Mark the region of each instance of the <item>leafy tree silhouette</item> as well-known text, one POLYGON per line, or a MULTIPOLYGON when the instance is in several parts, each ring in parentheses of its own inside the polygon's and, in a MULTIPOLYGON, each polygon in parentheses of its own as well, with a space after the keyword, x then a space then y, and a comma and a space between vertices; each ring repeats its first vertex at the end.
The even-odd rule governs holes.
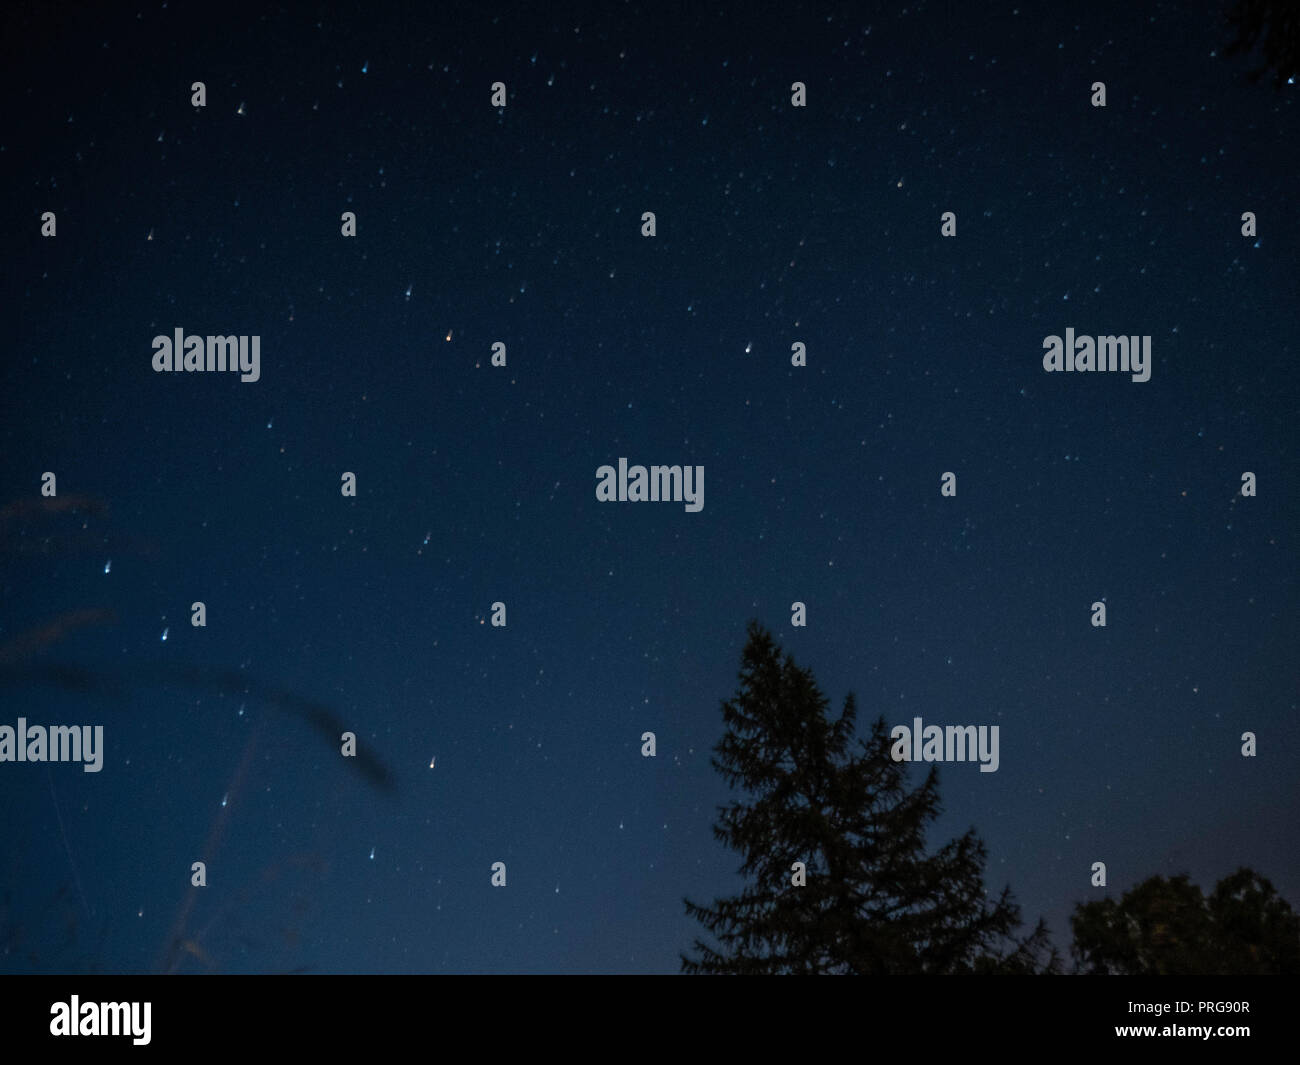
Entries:
POLYGON ((1021 912, 1007 887, 994 902, 985 893, 982 876, 987 851, 973 830, 927 855, 924 832, 940 813, 937 769, 932 767, 921 786, 908 790, 905 767, 892 759, 885 718, 876 719, 869 737, 855 742, 856 705, 850 693, 838 718, 829 717, 829 705, 810 672, 784 657, 765 628, 751 621, 736 695, 721 704, 726 731, 711 764, 747 796, 721 808, 713 834, 745 857, 739 871, 749 880, 741 894, 703 906, 684 899, 686 909, 717 939, 717 947, 695 940, 696 957, 681 956, 685 973, 830 973, 855 974, 954 973, 1043 973, 1059 971, 1059 960, 1042 921, 1027 938, 1015 940, 1021 912), (806 886, 792 885, 792 864, 806 864, 806 886))
POLYGON ((1246 867, 1221 880, 1207 899, 1185 874, 1168 879, 1156 875, 1128 890, 1119 902, 1108 899, 1078 905, 1071 919, 1074 935, 1073 951, 1078 971, 1089 974, 1222 975, 1300 973, 1300 920, 1269 881, 1246 867))

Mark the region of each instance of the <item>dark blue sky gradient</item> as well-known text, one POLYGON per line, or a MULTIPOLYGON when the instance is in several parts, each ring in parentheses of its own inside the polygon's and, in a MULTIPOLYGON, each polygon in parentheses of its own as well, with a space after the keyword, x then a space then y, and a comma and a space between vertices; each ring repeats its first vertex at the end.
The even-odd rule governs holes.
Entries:
POLYGON ((2 133, 7 351, 0 365, 0 503, 37 498, 41 473, 110 505, 109 515, 34 517, 0 544, 0 645, 70 610, 102 606, 117 620, 72 632, 33 660, 94 670, 89 692, 27 682, 0 688, 0 723, 103 723, 105 770, 0 764, 3 971, 154 970, 179 938, 181 971, 672 972, 698 930, 681 905, 734 890, 738 861, 710 833, 726 785, 709 764, 750 617, 765 622, 838 706, 853 689, 863 720, 1001 726, 1000 770, 944 765, 935 846, 973 824, 989 846, 988 889, 1013 886, 1029 923, 1042 914, 1063 951, 1094 860, 1107 862, 1112 897, 1148 876, 1186 871, 1205 888, 1244 863, 1299 904, 1296 573, 1297 95, 1247 83, 1216 4, 1086 5, 819 5, 817 12, 671 13, 634 3, 516 15, 506 7, 249 15, 164 9, 14 17, 2 133), (1152 379, 1042 372, 1042 340, 1065 331, 1151 335, 1152 379), (261 336, 261 379, 151 371, 152 337, 175 330, 261 336), (618 461, 704 465, 705 509, 597 502, 595 470, 618 461), (386 794, 337 757, 338 743, 266 693, 277 688, 329 706, 397 776, 386 794), (185 667, 245 673, 246 688, 186 682, 185 667), (190 862, 206 859, 210 885, 186 911, 190 862), (792 601, 808 603, 808 629, 790 628, 792 601), (508 628, 486 623, 493 600, 507 602, 508 628), (789 107, 793 80, 808 83, 808 108, 789 107), (192 81, 207 82, 208 108, 189 107, 192 81), (1244 730, 1258 733, 1260 757, 1239 756, 1244 730), (1092 81, 1107 82, 1108 107, 1088 106, 1092 81), (1243 470, 1258 474, 1258 498, 1238 495, 1243 470), (657 732, 658 758, 639 756, 642 731, 657 732), (188 625, 193 600, 207 603, 208 628, 188 625), (487 365, 495 340, 508 344, 507 369, 487 365), (510 91, 504 112, 488 106, 494 80, 510 91), (58 238, 39 236, 44 210, 58 213, 58 238), (358 213, 357 239, 338 234, 344 210, 358 213), (1259 238, 1239 235, 1244 210, 1258 214, 1259 238), (495 860, 508 863, 508 888, 488 885, 495 860), (1095 599, 1108 602, 1107 628, 1088 624, 1095 599), (342 471, 357 473, 358 498, 340 497, 342 471), (958 238, 939 236, 944 210, 957 212, 958 238), (639 236, 644 210, 657 212, 658 237, 639 236), (956 499, 938 495, 946 470, 959 475, 956 499), (792 342, 808 345, 808 367, 790 367, 792 342))

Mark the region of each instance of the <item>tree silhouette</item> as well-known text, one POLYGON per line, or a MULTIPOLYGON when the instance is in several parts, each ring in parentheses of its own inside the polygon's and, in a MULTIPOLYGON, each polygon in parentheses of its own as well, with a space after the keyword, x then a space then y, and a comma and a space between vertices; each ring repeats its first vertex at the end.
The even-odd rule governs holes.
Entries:
POLYGON ((867 739, 855 739, 856 705, 851 693, 835 720, 811 673, 780 652, 768 631, 751 621, 736 695, 721 704, 726 731, 711 764, 747 796, 721 808, 713 834, 745 857, 739 871, 749 880, 741 893, 705 907, 684 899, 687 910, 717 939, 717 947, 695 940, 696 957, 681 956, 685 973, 865 973, 1056 972, 1060 964, 1042 923, 1025 940, 1011 938, 1021 916, 1008 887, 994 902, 986 894, 981 876, 987 852, 973 830, 927 855, 924 831, 940 812, 937 769, 931 768, 923 784, 909 791, 905 766, 892 760, 885 721, 879 717, 867 739), (806 865, 806 886, 794 886, 792 868, 796 861, 806 865))
POLYGON ((1263 64, 1246 73, 1249 81, 1256 82, 1272 68, 1274 75, 1274 88, 1279 91, 1284 85, 1293 84, 1300 73, 1300 6, 1293 0, 1235 0, 1226 19, 1237 35, 1225 49, 1225 56, 1250 55, 1262 42, 1263 64))
POLYGON ((1109 899, 1078 905, 1071 919, 1074 933, 1073 951, 1079 971, 1091 974, 1223 975, 1300 973, 1300 919, 1267 879, 1244 867, 1220 881, 1208 899, 1186 874, 1167 879, 1156 875, 1128 890, 1119 902, 1109 899))

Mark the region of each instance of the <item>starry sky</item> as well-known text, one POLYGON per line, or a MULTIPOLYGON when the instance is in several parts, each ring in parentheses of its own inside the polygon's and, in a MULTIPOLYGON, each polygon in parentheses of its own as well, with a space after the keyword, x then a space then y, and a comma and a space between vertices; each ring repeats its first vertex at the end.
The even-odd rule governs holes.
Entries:
POLYGON ((103 724, 105 768, 0 763, 0 972, 673 972, 699 930, 681 906, 738 889, 737 858, 710 831, 727 786, 710 763, 751 617, 811 670, 836 708, 854 690, 862 720, 1000 726, 1000 769, 943 765, 936 845, 973 825, 988 845, 987 888, 1011 884, 1029 924, 1042 915, 1063 952, 1073 905, 1185 870, 1203 887, 1248 864, 1300 904, 1295 447, 1299 119, 1295 89, 1248 82, 1217 3, 863 4, 664 8, 653 5, 289 5, 248 15, 152 2, 133 9, 9 13, 0 142, 8 337, 0 371, 0 647, 44 629, 0 683, 0 722, 103 724), (1043 372, 1044 337, 1077 332, 1151 336, 1152 378, 1043 372), (260 336, 261 377, 152 371, 152 338, 174 332, 260 336), (597 467, 628 462, 704 466, 705 507, 596 500, 597 467), (354 729, 372 772, 339 757, 340 729, 354 729), (46 470, 68 506, 37 507, 46 470), (188 887, 194 860, 208 863, 208 887, 188 887), (1107 862, 1109 887, 1089 887, 1092 862, 1107 862), (1245 730, 1258 734, 1259 757, 1240 755, 1245 730))

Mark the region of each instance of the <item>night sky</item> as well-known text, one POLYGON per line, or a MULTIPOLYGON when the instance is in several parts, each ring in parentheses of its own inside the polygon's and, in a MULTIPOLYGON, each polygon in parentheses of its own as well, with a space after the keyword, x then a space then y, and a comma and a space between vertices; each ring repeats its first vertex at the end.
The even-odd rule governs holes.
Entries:
POLYGON ((154 2, 138 8, 5 16, 0 394, 0 724, 102 724, 104 767, 0 762, 0 972, 674 972, 700 929, 681 905, 738 890, 739 857, 712 838, 715 809, 730 793, 710 763, 751 617, 767 625, 838 707, 854 690, 862 722, 999 725, 1001 766, 943 765, 934 847, 973 825, 988 845, 987 889, 1012 886, 1029 927, 1041 915, 1067 955, 1072 907, 1180 871, 1205 888, 1245 864, 1300 903, 1296 458, 1300 119, 1295 88, 1249 83, 1218 4, 824 4, 808 10, 631 4, 504 6, 180 11, 154 2), (260 376, 153 371, 153 338, 175 333, 260 336, 260 376), (704 466, 704 504, 598 501, 597 467, 627 463, 704 466), (1043 371, 1044 337, 1150 335, 1151 376, 1043 371), (366 761, 340 757, 342 730, 354 730, 366 761), (56 474, 59 505, 40 496, 44 472, 56 474), (1094 861, 1107 863, 1109 887, 1089 886, 1094 861), (196 860, 207 862, 208 887, 189 887, 196 860))

